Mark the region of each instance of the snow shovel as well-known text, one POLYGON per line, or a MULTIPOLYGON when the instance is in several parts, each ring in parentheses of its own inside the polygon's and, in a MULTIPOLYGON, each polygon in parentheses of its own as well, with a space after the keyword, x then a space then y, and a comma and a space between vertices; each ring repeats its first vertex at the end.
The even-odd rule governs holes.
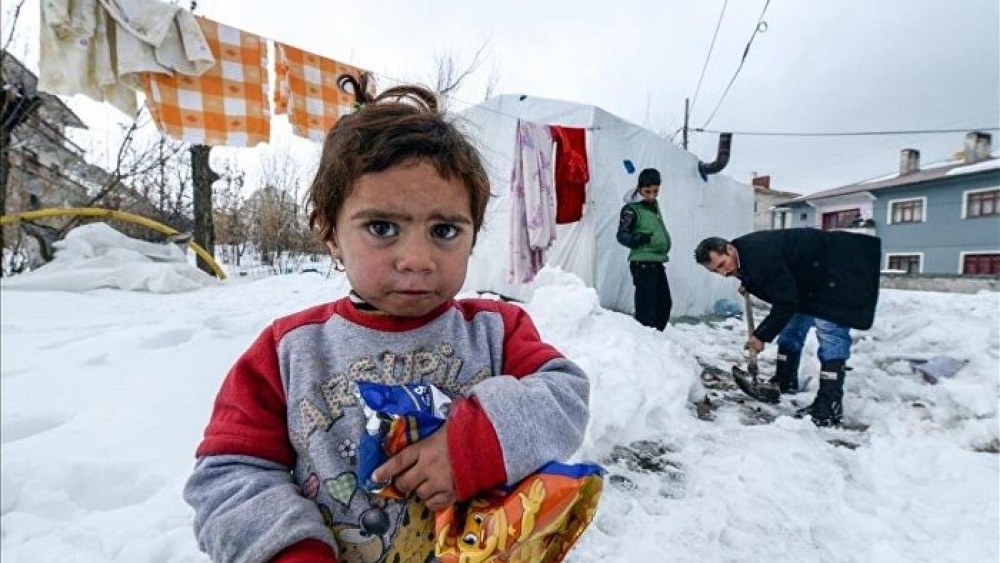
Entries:
MULTIPOLYGON (((775 383, 758 381, 758 374, 757 351, 749 348, 749 358, 747 369, 743 370, 738 366, 732 366, 732 376, 737 385, 745 394, 758 401, 776 404, 780 402, 780 389, 775 383)), ((749 293, 744 293, 744 299, 745 313, 748 331, 748 337, 753 334, 755 328, 754 324, 752 303, 749 293)))

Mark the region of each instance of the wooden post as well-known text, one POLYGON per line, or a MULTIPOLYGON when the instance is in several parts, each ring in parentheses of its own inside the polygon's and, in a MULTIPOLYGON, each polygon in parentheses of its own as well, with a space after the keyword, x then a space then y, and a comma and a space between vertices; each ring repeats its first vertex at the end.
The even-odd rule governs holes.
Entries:
MULTIPOLYGON (((205 145, 194 145, 190 148, 193 185, 194 241, 214 257, 214 230, 212 200, 212 184, 221 177, 210 168, 209 157, 212 147, 205 145)), ((210 274, 215 275, 210 265, 199 257, 196 262, 200 269, 210 274)))

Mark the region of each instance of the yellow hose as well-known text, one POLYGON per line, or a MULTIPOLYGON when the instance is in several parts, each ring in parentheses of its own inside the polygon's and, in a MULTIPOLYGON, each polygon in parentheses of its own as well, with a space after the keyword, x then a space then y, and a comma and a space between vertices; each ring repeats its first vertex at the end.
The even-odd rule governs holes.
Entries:
MULTIPOLYGON (((0 225, 17 223, 23 220, 32 220, 60 216, 80 216, 110 218, 138 224, 154 230, 169 236, 180 234, 177 230, 149 218, 121 211, 101 208, 87 207, 89 208, 51 208, 17 213, 0 217, 0 225)), ((190 241, 188 244, 200 258, 209 264, 218 279, 225 280, 226 276, 221 267, 208 252, 194 241, 190 241)))

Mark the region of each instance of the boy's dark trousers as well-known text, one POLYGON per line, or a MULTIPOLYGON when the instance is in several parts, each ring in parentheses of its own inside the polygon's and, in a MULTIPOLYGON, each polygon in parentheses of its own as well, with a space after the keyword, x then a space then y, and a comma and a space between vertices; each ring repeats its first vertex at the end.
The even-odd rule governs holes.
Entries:
POLYGON ((635 319, 643 325, 655 328, 662 332, 669 321, 672 305, 670 290, 663 263, 655 262, 630 262, 630 270, 635 288, 635 319))

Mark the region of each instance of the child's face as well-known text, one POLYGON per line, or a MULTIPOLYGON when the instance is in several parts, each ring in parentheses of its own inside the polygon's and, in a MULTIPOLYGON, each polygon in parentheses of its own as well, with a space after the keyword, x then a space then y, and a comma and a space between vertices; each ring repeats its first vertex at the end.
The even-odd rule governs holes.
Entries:
POLYGON ((428 162, 418 161, 392 167, 381 172, 365 174, 355 182, 352 192, 338 213, 332 240, 327 242, 332 254, 343 262, 351 286, 357 294, 384 313, 406 317, 423 315, 455 296, 463 285, 473 242, 473 224, 470 198, 465 186, 458 179, 444 180, 428 162))
POLYGON ((648 186, 643 186, 639 188, 639 193, 644 201, 652 201, 656 199, 658 195, 660 189, 660 185, 652 185, 648 186))

